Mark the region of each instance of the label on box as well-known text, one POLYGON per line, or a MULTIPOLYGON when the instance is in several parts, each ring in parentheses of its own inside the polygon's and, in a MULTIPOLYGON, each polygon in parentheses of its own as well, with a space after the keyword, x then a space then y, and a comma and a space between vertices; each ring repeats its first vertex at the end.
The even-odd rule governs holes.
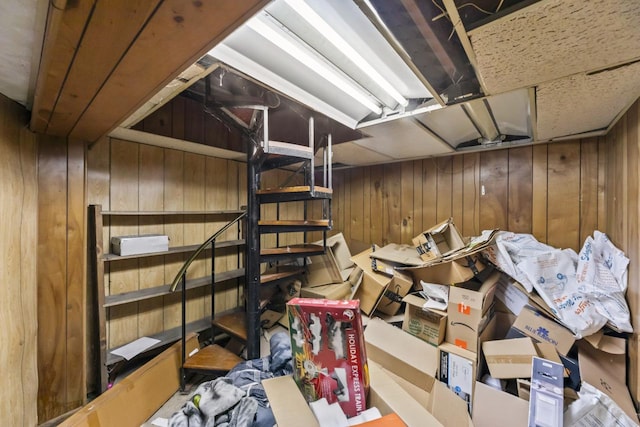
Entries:
POLYGON ((329 403, 337 402, 348 417, 354 416, 366 409, 366 396, 369 382, 366 365, 366 358, 359 305, 357 300, 338 301, 322 299, 302 298, 294 298, 287 304, 294 366, 293 377, 306 400, 310 402, 325 397, 329 403))
POLYGON ((445 350, 441 348, 440 353, 440 359, 439 380, 446 384, 450 389, 467 403, 469 413, 472 413, 473 388, 475 381, 475 361, 461 356, 445 350))

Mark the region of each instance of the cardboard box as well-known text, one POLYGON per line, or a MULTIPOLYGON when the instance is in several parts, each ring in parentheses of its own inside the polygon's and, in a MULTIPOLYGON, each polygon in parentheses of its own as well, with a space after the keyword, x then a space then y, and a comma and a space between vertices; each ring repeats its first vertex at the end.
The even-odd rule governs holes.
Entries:
POLYGON ((347 299, 351 299, 352 287, 351 283, 347 281, 347 282, 311 287, 305 287, 300 290, 300 296, 304 298, 312 298, 336 300, 347 299))
POLYGON ((482 272, 486 269, 481 257, 478 253, 465 257, 447 260, 416 267, 397 268, 399 270, 411 275, 416 283, 423 281, 430 283, 449 285, 453 285, 467 282, 480 275, 480 280, 489 275, 489 270, 482 276, 482 272))
POLYGON ((455 226, 451 217, 447 220, 442 222, 414 237, 412 241, 421 259, 426 262, 439 259, 465 247, 465 242, 455 226))
POLYGON ((291 375, 266 379, 261 382, 267 395, 277 425, 283 427, 302 425, 312 427, 320 427, 318 422, 291 375))
POLYGON ((371 254, 371 257, 387 262, 405 266, 421 266, 425 263, 416 251, 415 247, 407 244, 401 244, 391 243, 377 250, 371 254))
POLYGON ((539 356, 532 341, 529 337, 491 341, 487 341, 482 344, 482 349, 487 365, 492 377, 498 379, 523 378, 530 378, 532 362, 533 358, 539 356))
POLYGON ((472 414, 473 393, 477 375, 477 354, 449 343, 443 343, 438 347, 439 353, 439 362, 438 379, 442 382, 465 402, 468 412, 472 414))
POLYGON ((427 391, 431 391, 435 380, 438 367, 438 350, 431 345, 377 318, 371 318, 368 323, 364 334, 368 358, 393 373, 407 380, 413 384, 427 391))
POLYGON ((445 337, 447 322, 447 313, 442 311, 422 308, 426 300, 416 295, 407 295, 403 300, 406 304, 404 318, 402 324, 402 329, 407 332, 435 346, 439 345, 443 341, 445 337))
POLYGON ((395 315, 401 307, 401 300, 411 290, 413 283, 412 278, 405 273, 400 272, 381 262, 376 261, 377 271, 372 268, 372 260, 370 256, 373 251, 371 248, 353 257, 352 260, 363 272, 362 280, 356 290, 353 297, 355 299, 359 299, 361 310, 368 316, 372 314, 375 309, 390 315, 395 315))
POLYGON ((370 364, 370 391, 368 404, 372 407, 378 408, 382 414, 396 413, 408 427, 414 427, 441 426, 442 424, 425 408, 415 400, 399 385, 389 376, 381 366, 374 362, 370 364))
POLYGON ((167 235, 151 234, 145 235, 117 236, 111 237, 111 249, 113 253, 120 256, 124 256, 149 253, 166 252, 169 247, 169 239, 167 235))
MULTIPOLYGON (((345 282, 350 274, 353 263, 351 260, 351 254, 342 233, 339 233, 326 239, 327 250, 324 254, 310 257, 308 258, 307 267, 307 278, 304 287, 312 287, 345 282)), ((314 243, 322 245, 323 240, 314 243)))
POLYGON ((607 395, 634 421, 638 423, 638 418, 628 389, 626 385, 626 355, 625 340, 621 338, 603 336, 604 342, 597 343, 603 349, 598 349, 583 340, 579 342, 579 350, 578 354, 580 375, 583 381, 588 383, 607 395))
POLYGON ((535 341, 547 342, 553 344, 561 355, 566 356, 575 342, 575 338, 572 332, 550 319, 530 307, 525 307, 518 316, 506 338, 515 338, 521 336, 529 336, 535 341))
POLYGON ((519 426, 526 426, 528 422, 528 401, 489 386, 478 381, 475 385, 474 395, 473 414, 472 419, 475 427, 519 426))
POLYGON ((492 316, 487 314, 493 301, 497 282, 500 278, 500 272, 495 271, 480 285, 473 282, 451 287, 449 292, 447 328, 446 333, 446 342, 453 344, 471 351, 476 352, 478 347, 478 337, 492 316))
POLYGON ((322 299, 295 298, 287 303, 287 309, 289 321, 294 372, 293 377, 306 400, 310 402, 325 397, 330 404, 338 402, 347 417, 355 416, 366 409, 366 395, 368 382, 366 349, 362 337, 362 324, 358 300, 339 301, 322 299))

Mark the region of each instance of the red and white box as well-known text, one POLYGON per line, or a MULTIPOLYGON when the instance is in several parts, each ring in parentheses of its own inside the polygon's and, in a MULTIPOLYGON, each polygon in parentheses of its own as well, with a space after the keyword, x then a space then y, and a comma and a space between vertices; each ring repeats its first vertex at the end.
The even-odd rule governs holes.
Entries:
POLYGON ((366 400, 369 384, 367 362, 359 304, 359 300, 334 300, 307 298, 294 298, 287 303, 287 308, 294 369, 293 377, 306 400, 312 402, 325 397, 329 404, 338 402, 347 418, 357 415, 366 409, 366 400))

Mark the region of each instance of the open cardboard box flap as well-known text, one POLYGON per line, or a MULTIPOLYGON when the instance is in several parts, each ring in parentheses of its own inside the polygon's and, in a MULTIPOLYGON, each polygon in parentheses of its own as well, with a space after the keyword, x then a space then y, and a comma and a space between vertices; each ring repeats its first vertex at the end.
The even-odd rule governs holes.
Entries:
POLYGON ((532 341, 529 337, 521 338, 487 341, 482 344, 482 348, 488 368, 492 377, 499 379, 522 378, 530 378, 533 357, 537 357, 538 353, 532 341))
POLYGON ((608 336, 600 338, 607 342, 601 345, 613 351, 609 352, 596 348, 584 340, 578 342, 578 357, 581 380, 590 384, 609 396, 632 420, 638 422, 638 417, 625 381, 626 375, 626 352, 619 352, 620 348, 624 349, 625 339, 608 336))
POLYGON ((367 356, 369 360, 377 363, 386 369, 420 387, 430 392, 435 381, 438 366, 438 352, 437 348, 418 338, 377 318, 371 318, 368 323, 364 333, 367 356))
POLYGON ((528 411, 529 403, 525 400, 505 392, 496 389, 477 381, 475 387, 473 411, 473 422, 475 427, 518 426, 526 426, 528 423, 528 411))

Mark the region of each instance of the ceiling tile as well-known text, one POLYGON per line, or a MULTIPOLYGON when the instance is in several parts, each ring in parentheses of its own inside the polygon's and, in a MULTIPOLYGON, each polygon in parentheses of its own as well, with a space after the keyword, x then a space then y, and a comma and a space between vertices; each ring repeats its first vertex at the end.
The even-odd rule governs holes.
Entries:
POLYGON ((420 121, 449 144, 454 147, 463 142, 477 139, 481 136, 459 104, 416 116, 416 119, 420 121))
POLYGON ((431 133, 418 121, 413 118, 403 118, 375 125, 361 128, 360 130, 372 137, 356 141, 355 143, 359 145, 380 153, 397 160, 411 158, 418 158, 444 154, 453 152, 453 148, 431 133))
POLYGON ((481 77, 489 93, 493 94, 529 86, 582 72, 591 71, 622 63, 640 57, 640 2, 625 0, 544 0, 469 32, 481 77))
POLYGON ((536 92, 538 137, 540 140, 582 133, 607 127, 620 112, 640 96, 640 62, 627 66, 590 75, 582 74, 576 75, 539 85, 536 92))

